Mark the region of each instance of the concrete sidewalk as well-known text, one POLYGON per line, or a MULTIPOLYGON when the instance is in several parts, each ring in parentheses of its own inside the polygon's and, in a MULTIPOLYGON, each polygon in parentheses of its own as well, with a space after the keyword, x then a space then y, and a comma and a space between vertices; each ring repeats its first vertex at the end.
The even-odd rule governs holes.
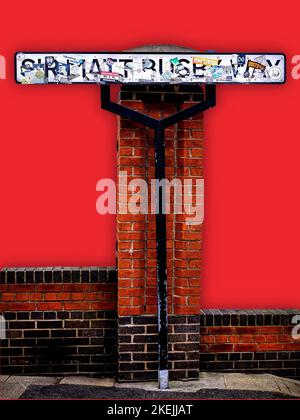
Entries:
MULTIPOLYGON (((199 379, 195 381, 172 381, 170 384, 170 389, 165 391, 160 391, 160 397, 163 392, 163 397, 167 398, 172 394, 181 394, 183 398, 185 393, 192 394, 200 391, 211 390, 220 391, 219 394, 230 395, 231 390, 233 394, 237 391, 247 391, 272 394, 284 397, 300 398, 300 381, 296 381, 267 374, 259 375, 250 375, 230 373, 201 373, 199 379)), ((120 399, 123 389, 125 397, 130 389, 136 391, 142 390, 152 394, 158 391, 157 382, 145 382, 121 384, 110 378, 95 378, 78 376, 56 377, 8 376, 2 375, 0 378, 0 399, 19 399, 29 386, 47 387, 49 395, 49 385, 54 390, 64 385, 74 386, 81 387, 83 391, 88 387, 98 387, 107 390, 112 397, 115 391, 120 399)))

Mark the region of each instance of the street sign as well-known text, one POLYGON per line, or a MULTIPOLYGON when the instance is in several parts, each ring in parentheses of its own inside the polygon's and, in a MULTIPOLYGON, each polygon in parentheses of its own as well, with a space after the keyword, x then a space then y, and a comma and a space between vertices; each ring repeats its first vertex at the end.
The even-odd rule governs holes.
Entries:
POLYGON ((79 83, 92 84, 176 84, 201 83, 218 84, 223 83, 228 84, 232 83, 245 84, 281 84, 285 82, 286 76, 286 60, 284 54, 276 53, 187 53, 115 53, 111 52, 105 53, 59 53, 17 52, 16 57, 16 82, 23 84, 75 84, 79 83))

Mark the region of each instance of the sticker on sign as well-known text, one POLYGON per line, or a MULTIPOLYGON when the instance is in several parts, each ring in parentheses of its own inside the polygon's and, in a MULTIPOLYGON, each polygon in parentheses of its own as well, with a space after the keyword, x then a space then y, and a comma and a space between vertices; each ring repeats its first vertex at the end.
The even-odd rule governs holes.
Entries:
POLYGON ((285 55, 281 53, 162 53, 71 53, 57 53, 17 52, 16 57, 16 82, 23 84, 50 84, 54 83, 69 84, 81 83, 92 84, 149 84, 153 83, 165 84, 211 83, 215 84, 224 83, 232 83, 247 84, 251 83, 268 84, 284 83, 286 78, 286 62, 285 55))

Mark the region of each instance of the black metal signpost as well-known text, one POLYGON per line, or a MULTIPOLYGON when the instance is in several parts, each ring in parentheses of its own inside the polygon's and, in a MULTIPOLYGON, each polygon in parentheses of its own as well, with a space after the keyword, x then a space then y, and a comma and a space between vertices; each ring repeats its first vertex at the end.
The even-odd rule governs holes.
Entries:
POLYGON ((268 83, 273 84, 285 82, 285 58, 283 54, 255 54, 177 53, 169 53, 165 54, 137 53, 105 53, 101 54, 87 53, 16 53, 16 79, 18 83, 29 84, 72 83, 94 83, 101 84, 101 105, 102 109, 132 120, 154 130, 155 166, 155 175, 157 183, 156 194, 156 233, 158 325, 158 354, 159 368, 158 377, 160 389, 165 389, 169 386, 168 363, 168 329, 167 272, 166 215, 162 184, 157 182, 165 180, 165 129, 181 121, 203 112, 216 105, 216 84, 221 83, 268 83), (198 84, 205 84, 205 100, 162 119, 157 119, 117 103, 111 101, 110 88, 111 83, 167 84, 172 83, 185 84, 189 83, 198 84), (122 62, 122 72, 117 65, 118 61, 122 62), (111 71, 115 63, 116 71, 111 71), (168 67, 164 69, 166 59, 168 67), (153 56, 158 56, 156 63, 153 56))
MULTIPOLYGON (((186 109, 180 111, 162 119, 156 119, 122 105, 112 102, 110 98, 110 85, 105 85, 101 87, 101 108, 120 116, 128 118, 144 126, 154 129, 155 165, 155 177, 158 182, 165 179, 165 129, 170 126, 195 115, 208 109, 216 105, 216 92, 215 85, 206 85, 206 91, 205 100, 186 109)), ((166 220, 165 203, 163 195, 163 189, 161 185, 156 190, 156 243, 157 263, 158 315, 158 342, 159 364, 159 383, 160 389, 164 389, 168 387, 168 318, 167 293, 167 272, 166 257, 167 253, 166 236, 166 220)))

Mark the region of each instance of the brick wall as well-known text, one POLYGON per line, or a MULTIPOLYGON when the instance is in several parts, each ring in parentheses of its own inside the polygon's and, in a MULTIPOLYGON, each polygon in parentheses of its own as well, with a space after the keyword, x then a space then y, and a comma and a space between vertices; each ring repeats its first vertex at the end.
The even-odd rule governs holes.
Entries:
MULTIPOLYGON (((116 376, 121 381, 153 380, 157 379, 157 317, 153 315, 131 316, 118 316, 116 309, 116 270, 112 268, 107 269, 89 268, 70 268, 7 269, 0 271, 0 296, 1 312, 6 318, 7 338, 0 341, 0 374, 78 374, 108 376, 116 376), (45 300, 47 293, 56 294, 45 300), (51 306, 59 303, 59 307, 51 306)), ((292 339, 293 317, 300 314, 300 310, 239 310, 201 310, 200 315, 169 315, 169 366, 171 379, 196 379, 200 371, 219 371, 253 373, 268 373, 300 379, 300 340, 292 339)))
POLYGON ((0 311, 6 318, 7 338, 0 341, 0 374, 94 374, 108 376, 115 376, 117 372, 117 324, 116 301, 116 270, 112 268, 107 269, 89 268, 48 268, 32 269, 7 269, 0 272, 0 311))
POLYGON ((281 311, 277 310, 261 311, 228 311, 209 310, 201 311, 200 322, 200 371, 219 371, 251 373, 266 373, 300 379, 300 340, 292 339, 293 317, 300 314, 300 310, 281 311))
MULTIPOLYGON (((117 223, 119 297, 118 301, 119 315, 140 315, 157 313, 156 302, 156 238, 154 214, 117 214, 117 223)), ((173 214, 174 206, 171 204, 171 214, 167 214, 167 239, 168 301, 170 314, 199 314, 200 306, 201 244, 201 226, 185 224, 185 214, 173 214)), ((183 181, 184 178, 193 179, 203 177, 203 118, 201 114, 195 118, 186 120, 166 130, 166 179, 171 180, 175 177, 183 181)), ((122 86, 121 91, 121 104, 157 118, 165 117, 183 108, 191 106, 195 101, 202 101, 203 94, 199 87, 187 86, 122 86)), ((129 181, 135 177, 144 178, 150 186, 151 179, 155 179, 154 168, 154 147, 153 130, 144 127, 125 118, 120 118, 118 134, 118 171, 127 171, 129 181)), ((120 201, 123 205, 125 198, 119 184, 120 201)), ((173 191, 171 191, 171 203, 174 198, 173 191)), ((195 203, 195 191, 193 191, 193 203, 195 203)))

